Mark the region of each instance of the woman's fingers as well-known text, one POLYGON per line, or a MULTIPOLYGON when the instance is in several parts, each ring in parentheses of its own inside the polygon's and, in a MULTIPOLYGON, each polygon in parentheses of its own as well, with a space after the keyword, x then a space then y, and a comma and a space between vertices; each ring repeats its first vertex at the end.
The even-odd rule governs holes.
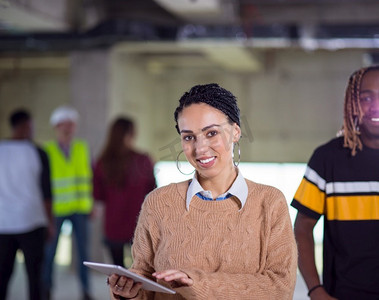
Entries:
POLYGON ((108 277, 109 279, 108 281, 110 286, 113 287, 115 286, 120 276, 116 274, 112 274, 112 275, 108 277))
POLYGON ((115 274, 112 274, 108 279, 109 284, 112 295, 115 299, 118 299, 118 296, 129 297, 135 297, 138 293, 141 287, 142 287, 142 283, 136 283, 131 279, 124 276, 120 276, 115 274))
MULTIPOLYGON (((119 291, 126 289, 124 290, 127 290, 127 284, 128 278, 127 278, 124 276, 120 276, 117 281, 115 285, 116 290, 120 290, 119 291)), ((133 280, 132 281, 133 283, 133 280)))
POLYGON ((169 276, 178 272, 178 270, 164 270, 166 271, 156 272, 152 274, 152 275, 159 279, 161 279, 169 276))
POLYGON ((164 270, 166 271, 156 272, 151 275, 155 276, 158 279, 162 279, 166 281, 166 282, 170 282, 174 281, 178 283, 180 287, 182 285, 186 285, 191 286, 193 283, 193 279, 189 278, 187 274, 178 270, 164 270))
POLYGON ((132 286, 130 290, 130 294, 132 294, 133 296, 133 294, 137 295, 142 286, 142 283, 138 282, 140 283, 134 283, 134 285, 132 281, 132 286))

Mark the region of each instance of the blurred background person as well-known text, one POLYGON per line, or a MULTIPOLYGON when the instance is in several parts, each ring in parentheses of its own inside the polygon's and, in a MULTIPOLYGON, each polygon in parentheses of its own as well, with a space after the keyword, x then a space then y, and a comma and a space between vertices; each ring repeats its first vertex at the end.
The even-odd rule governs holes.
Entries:
POLYGON ((45 152, 32 142, 33 131, 32 126, 32 118, 28 111, 20 109, 13 112, 9 119, 12 132, 10 139, 0 141, 0 268, 0 299, 6 299, 8 284, 12 274, 16 255, 18 248, 23 252, 28 279, 29 300, 40 300, 42 295, 41 274, 45 241, 47 236, 51 237, 53 233, 51 206, 51 198, 52 200, 48 157, 45 152))
POLYGON ((89 231, 89 216, 92 210, 93 203, 92 196, 92 174, 90 154, 87 143, 83 140, 74 138, 79 116, 78 112, 74 108, 67 106, 61 106, 54 110, 49 121, 55 130, 56 136, 56 140, 47 142, 45 148, 50 160, 52 184, 53 188, 53 213, 55 217, 56 229, 56 235, 52 241, 47 245, 45 253, 45 260, 43 277, 46 295, 49 300, 53 283, 52 277, 54 260, 58 241, 62 225, 65 220, 69 220, 72 224, 73 232, 75 236, 78 256, 77 265, 80 277, 83 299, 91 299, 90 292, 88 270, 81 262, 88 259, 89 231))
POLYGON ((360 69, 350 76, 345 94, 343 136, 335 138, 315 150, 309 162, 303 179, 295 195, 292 206, 299 210, 295 222, 295 231, 299 252, 299 268, 309 290, 308 295, 313 299, 379 299, 379 140, 379 65, 360 69), (324 215, 323 268, 323 283, 321 284, 315 264, 313 229, 321 215, 324 215))
POLYGON ((130 247, 136 224, 138 215, 143 201, 146 195, 155 188, 156 184, 154 173, 154 166, 151 158, 146 154, 141 153, 135 149, 134 145, 136 135, 134 122, 130 118, 120 117, 111 124, 105 146, 101 154, 95 164, 93 186, 94 198, 101 201, 104 205, 105 212, 104 219, 104 241, 111 255, 114 264, 121 265, 125 265, 125 246, 130 247))

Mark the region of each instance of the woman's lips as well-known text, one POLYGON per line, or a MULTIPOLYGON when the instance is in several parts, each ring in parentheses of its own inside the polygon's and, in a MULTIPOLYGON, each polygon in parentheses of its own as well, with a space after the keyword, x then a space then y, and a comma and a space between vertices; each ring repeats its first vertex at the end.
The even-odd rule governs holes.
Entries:
POLYGON ((203 158, 197 159, 197 160, 201 166, 206 167, 210 167, 214 164, 216 157, 214 156, 212 157, 203 158))
POLYGON ((201 161, 199 162, 206 164, 204 163, 209 163, 211 161, 215 159, 215 157, 208 157, 210 158, 206 158, 198 159, 198 161, 201 161))

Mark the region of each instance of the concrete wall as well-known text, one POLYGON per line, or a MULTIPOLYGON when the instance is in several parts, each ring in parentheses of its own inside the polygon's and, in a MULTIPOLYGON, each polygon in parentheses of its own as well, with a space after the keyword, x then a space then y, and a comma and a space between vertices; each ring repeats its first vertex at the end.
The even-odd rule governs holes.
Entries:
POLYGON ((156 125, 153 121, 152 117, 154 114, 154 106, 155 98, 151 91, 153 91, 152 78, 145 68, 145 64, 140 58, 119 53, 113 53, 111 67, 110 84, 111 88, 110 93, 111 102, 110 107, 110 121, 119 116, 127 116, 133 119, 136 125, 138 138, 137 139, 137 147, 145 151, 154 152, 154 147, 156 140, 153 129, 156 125))
POLYGON ((242 161, 304 162, 308 160, 311 153, 317 145, 328 140, 333 137, 342 124, 342 111, 345 87, 350 73, 362 65, 362 53, 358 51, 349 51, 306 53, 302 51, 287 50, 271 52, 269 66, 261 72, 252 74, 240 74, 220 72, 220 70, 172 69, 155 76, 149 85, 153 88, 151 99, 151 104, 154 108, 152 117, 154 121, 150 129, 154 132, 153 149, 156 159, 166 158, 170 155, 169 146, 178 142, 173 119, 173 112, 178 102, 179 97, 194 84, 202 83, 217 82, 231 91, 237 96, 241 110, 243 138, 241 142, 242 161))
POLYGON ((188 67, 184 68, 167 68, 158 72, 153 72, 148 68, 146 60, 140 55, 108 51, 97 51, 89 53, 72 53, 66 68, 26 69, 19 69, 13 75, 11 70, 0 67, 0 136, 5 137, 8 133, 6 120, 10 111, 17 107, 22 106, 29 108, 35 117, 36 141, 43 141, 52 137, 53 132, 48 124, 49 114, 58 104, 71 103, 78 108, 84 121, 80 125, 79 134, 90 141, 94 156, 98 154, 103 144, 108 124, 115 117, 123 114, 131 116, 136 120, 138 128, 138 147, 152 154, 156 161, 174 159, 171 147, 179 148, 178 136, 174 127, 173 113, 181 95, 193 85, 201 83, 217 82, 234 93, 237 97, 241 108, 243 137, 241 143, 242 161, 306 162, 314 148, 319 144, 333 137, 342 124, 342 111, 344 92, 348 77, 353 70, 361 67, 363 51, 351 50, 306 52, 298 50, 272 50, 265 54, 264 68, 259 72, 248 74, 226 72, 217 68, 188 67))
POLYGON ((70 101, 69 82, 69 67, 62 69, 43 69, 39 68, 35 69, 21 69, 14 71, 3 69, 0 70, 0 134, 1 138, 9 136, 8 116, 14 109, 21 108, 26 108, 31 112, 35 120, 34 124, 36 141, 41 142, 50 138, 53 136, 53 131, 49 124, 49 119, 51 111, 57 106, 63 103, 67 103, 70 101))

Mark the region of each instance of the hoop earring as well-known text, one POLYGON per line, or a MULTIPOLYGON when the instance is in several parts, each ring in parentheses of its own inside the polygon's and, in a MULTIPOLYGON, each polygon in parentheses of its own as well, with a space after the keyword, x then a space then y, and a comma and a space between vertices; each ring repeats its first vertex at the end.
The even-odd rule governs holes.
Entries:
POLYGON ((239 167, 238 166, 240 163, 241 156, 240 155, 240 146, 238 141, 234 143, 233 148, 233 163, 235 167, 239 167), (238 159, 237 164, 234 160, 234 149, 237 144, 238 148, 238 159))
POLYGON ((176 161, 176 166, 179 172, 183 174, 184 175, 190 175, 194 173, 195 172, 195 168, 193 171, 189 173, 185 173, 180 170, 179 163, 179 156, 183 153, 183 149, 182 152, 181 150, 177 156, 176 161))

